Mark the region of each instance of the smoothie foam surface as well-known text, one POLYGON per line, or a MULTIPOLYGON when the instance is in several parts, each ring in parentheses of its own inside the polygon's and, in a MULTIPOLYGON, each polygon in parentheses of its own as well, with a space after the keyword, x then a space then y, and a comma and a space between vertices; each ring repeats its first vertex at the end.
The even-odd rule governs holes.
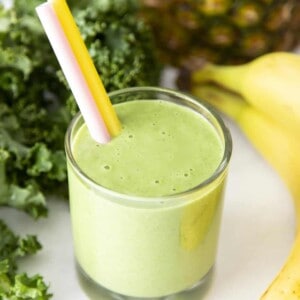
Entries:
POLYGON ((191 109, 165 101, 138 100, 115 105, 115 108, 122 125, 122 132, 110 142, 102 145, 92 140, 86 126, 82 127, 75 140, 74 156, 80 168, 93 180, 104 187, 118 192, 130 195, 155 197, 176 194, 191 189, 211 176, 221 162, 223 151, 220 139, 210 123, 191 109))

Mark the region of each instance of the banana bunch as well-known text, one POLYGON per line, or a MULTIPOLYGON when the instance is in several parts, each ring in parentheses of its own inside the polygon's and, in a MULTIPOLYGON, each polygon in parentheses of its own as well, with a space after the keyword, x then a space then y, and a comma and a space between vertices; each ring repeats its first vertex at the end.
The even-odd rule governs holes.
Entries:
POLYGON ((220 66, 209 64, 198 70, 194 70, 190 75, 190 93, 206 101, 229 117, 234 120, 251 142, 280 175, 293 196, 297 223, 296 233, 294 243, 283 267, 273 281, 260 298, 262 300, 300 300, 300 294, 300 55, 282 52, 275 52, 261 56, 247 64, 236 66, 220 66))

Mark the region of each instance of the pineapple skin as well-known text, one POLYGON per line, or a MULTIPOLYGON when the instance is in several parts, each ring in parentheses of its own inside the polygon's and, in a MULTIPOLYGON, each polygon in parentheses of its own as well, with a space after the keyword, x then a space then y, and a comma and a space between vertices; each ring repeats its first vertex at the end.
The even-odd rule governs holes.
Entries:
POLYGON ((141 17, 149 23, 154 33, 162 61, 167 64, 178 67, 192 69, 202 65, 204 61, 226 64, 238 64, 247 62, 265 53, 276 51, 291 51, 300 43, 300 0, 140 0, 141 11, 141 17))

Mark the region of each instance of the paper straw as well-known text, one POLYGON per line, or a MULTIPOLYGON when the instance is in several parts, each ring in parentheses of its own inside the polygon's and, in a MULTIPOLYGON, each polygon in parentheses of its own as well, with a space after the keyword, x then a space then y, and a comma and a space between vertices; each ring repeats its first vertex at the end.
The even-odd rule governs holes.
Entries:
POLYGON ((87 81, 89 87, 97 106, 100 111, 108 130, 112 136, 118 135, 121 129, 121 125, 115 112, 101 80, 82 38, 79 30, 68 6, 65 0, 47 0, 52 5, 66 35, 75 56, 80 66, 82 72, 87 81))
POLYGON ((52 7, 49 3, 45 3, 36 7, 36 11, 59 63, 66 78, 88 128, 89 131, 93 139, 100 143, 106 143, 110 140, 110 136, 103 120, 94 101, 92 94, 91 94, 86 81, 82 74, 79 66, 66 37, 61 27, 58 19, 52 7))

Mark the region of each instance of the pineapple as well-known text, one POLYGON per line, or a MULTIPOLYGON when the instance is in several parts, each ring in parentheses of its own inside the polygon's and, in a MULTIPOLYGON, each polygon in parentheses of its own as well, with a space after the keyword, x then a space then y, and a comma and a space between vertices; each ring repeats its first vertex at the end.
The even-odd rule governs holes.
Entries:
POLYGON ((294 49, 300 40, 300 0, 141 0, 141 15, 151 26, 155 35, 162 59, 166 63, 177 67, 194 68, 206 61, 225 64, 243 63, 265 53, 273 51, 288 51, 294 49))

